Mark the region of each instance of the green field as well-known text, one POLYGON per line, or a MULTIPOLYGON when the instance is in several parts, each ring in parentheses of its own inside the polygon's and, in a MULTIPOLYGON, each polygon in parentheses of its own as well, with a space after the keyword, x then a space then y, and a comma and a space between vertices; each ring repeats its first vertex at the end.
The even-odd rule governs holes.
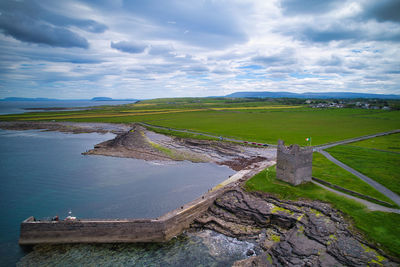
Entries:
POLYGON ((352 143, 349 145, 360 147, 370 148, 372 149, 385 151, 396 152, 400 153, 400 133, 396 134, 393 134, 374 138, 352 143))
POLYGON ((313 177, 319 178, 328 182, 359 193, 370 196, 375 198, 395 205, 395 203, 387 197, 378 191, 368 184, 349 172, 343 169, 327 159, 322 154, 315 152, 313 155, 313 160, 312 173, 313 177))
POLYGON ((318 145, 341 140, 400 128, 400 111, 392 111, 353 109, 348 108, 340 109, 313 109, 294 103, 286 104, 274 101, 245 100, 241 99, 236 100, 219 98, 185 98, 181 99, 162 99, 143 101, 136 104, 103 107, 85 111, 71 111, 61 112, 31 113, 19 115, 8 115, 0 116, 0 120, 52 120, 61 121, 125 123, 142 122, 173 128, 185 129, 251 141, 276 144, 278 139, 283 139, 288 144, 296 143, 302 145, 307 145, 305 137, 312 137, 312 145, 318 145))
POLYGON ((400 258, 400 229, 399 225, 400 219, 400 214, 373 211, 370 211, 363 205, 355 201, 333 193, 326 190, 312 183, 309 183, 297 186, 292 186, 282 181, 276 180, 276 175, 275 166, 268 169, 263 171, 256 175, 246 182, 245 187, 247 191, 261 191, 270 193, 282 199, 288 199, 292 200, 303 199, 319 200, 324 202, 331 203, 333 207, 340 210, 352 220, 356 228, 360 230, 369 241, 374 243, 389 253, 400 258))
POLYGON ((352 146, 353 145, 342 145, 330 148, 325 151, 329 152, 334 157, 347 165, 371 178, 396 193, 400 195, 400 175, 399 171, 400 161, 400 154, 397 153, 381 151, 369 148, 352 146))

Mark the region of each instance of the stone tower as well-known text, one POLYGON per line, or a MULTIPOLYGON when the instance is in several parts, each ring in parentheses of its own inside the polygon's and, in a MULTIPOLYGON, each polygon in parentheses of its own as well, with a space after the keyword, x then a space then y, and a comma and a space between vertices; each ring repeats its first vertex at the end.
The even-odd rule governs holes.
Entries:
POLYGON ((313 151, 312 147, 301 148, 297 145, 292 145, 288 147, 285 146, 283 141, 279 139, 278 143, 277 154, 276 177, 279 179, 289 183, 293 185, 299 185, 299 184, 311 181, 312 171, 312 157, 313 151))

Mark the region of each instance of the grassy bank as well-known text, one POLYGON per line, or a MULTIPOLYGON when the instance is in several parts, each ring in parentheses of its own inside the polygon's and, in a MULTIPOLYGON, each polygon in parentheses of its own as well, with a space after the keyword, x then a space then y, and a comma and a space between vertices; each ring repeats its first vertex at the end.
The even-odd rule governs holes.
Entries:
POLYGON ((397 226, 400 221, 400 214, 370 211, 363 205, 355 201, 336 194, 326 190, 312 183, 309 183, 297 186, 292 186, 282 181, 276 179, 275 165, 259 173, 247 181, 245 185, 246 190, 251 191, 261 191, 270 193, 282 199, 287 199, 291 200, 304 199, 318 200, 332 204, 333 207, 341 211, 352 221, 354 225, 360 232, 364 234, 365 238, 390 254, 400 258, 400 227, 397 226))
POLYGON ((400 195, 400 175, 399 170, 400 158, 400 154, 391 152, 380 151, 369 148, 350 146, 352 145, 342 145, 327 149, 326 151, 330 153, 334 157, 339 160, 381 184, 394 192, 400 195))

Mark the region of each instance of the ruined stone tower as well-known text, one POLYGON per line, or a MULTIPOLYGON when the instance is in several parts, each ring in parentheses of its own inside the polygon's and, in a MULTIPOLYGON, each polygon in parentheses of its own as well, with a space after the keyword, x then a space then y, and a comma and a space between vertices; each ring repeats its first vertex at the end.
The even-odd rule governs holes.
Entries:
POLYGON ((312 171, 312 155, 313 151, 312 147, 301 148, 297 145, 292 145, 288 147, 284 146, 284 141, 280 140, 278 142, 277 154, 276 177, 279 179, 294 185, 298 185, 306 182, 311 181, 312 171))

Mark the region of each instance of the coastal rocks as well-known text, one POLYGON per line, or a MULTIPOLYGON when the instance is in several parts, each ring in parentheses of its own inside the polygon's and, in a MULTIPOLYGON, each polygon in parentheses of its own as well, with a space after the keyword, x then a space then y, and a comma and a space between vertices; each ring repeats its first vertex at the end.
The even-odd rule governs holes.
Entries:
POLYGON ((118 157, 127 157, 140 159, 147 160, 171 160, 171 158, 167 156, 154 146, 150 143, 145 135, 145 128, 139 125, 134 125, 133 128, 126 132, 119 134, 114 139, 103 142, 99 144, 95 145, 94 149, 93 149, 81 154, 88 155, 102 155, 118 157))
POLYGON ((67 122, 29 121, 0 121, 0 129, 11 130, 36 130, 54 131, 70 133, 78 134, 81 133, 107 133, 109 132, 117 134, 119 133, 126 132, 130 127, 126 125, 122 124, 96 123, 81 123, 67 122))
POLYGON ((118 134, 116 138, 96 145, 93 149, 82 154, 89 155, 93 154, 120 157, 127 157, 147 160, 152 161, 179 161, 186 160, 194 162, 211 162, 221 165, 225 165, 237 171, 241 170, 254 163, 265 161, 268 159, 264 156, 274 157, 276 150, 272 149, 262 148, 257 149, 245 147, 240 145, 217 141, 208 140, 186 139, 167 136, 150 131, 138 124, 134 124, 131 130, 118 134))
POLYGON ((244 260, 236 262, 234 266, 368 266, 399 266, 383 255, 369 246, 359 237, 348 230, 348 225, 341 215, 328 205, 320 202, 290 201, 282 201, 267 195, 259 193, 250 194, 236 187, 220 196, 203 216, 199 218, 192 224, 192 228, 213 230, 238 239, 256 242, 263 252, 244 260))

